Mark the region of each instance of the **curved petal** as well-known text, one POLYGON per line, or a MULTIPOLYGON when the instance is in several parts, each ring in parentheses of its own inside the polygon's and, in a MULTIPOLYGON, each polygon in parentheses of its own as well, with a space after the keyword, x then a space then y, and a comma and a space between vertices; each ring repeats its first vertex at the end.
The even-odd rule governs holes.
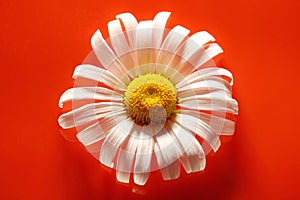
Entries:
MULTIPOLYGON (((152 48, 152 35, 153 21, 149 20, 147 21, 142 21, 138 24, 136 32, 136 49, 152 48)), ((138 63, 143 63, 142 60, 138 63)))
POLYGON ((162 44, 155 62, 161 64, 161 66, 158 66, 156 70, 159 74, 165 73, 166 70, 167 72, 168 66, 178 48, 187 37, 190 31, 187 29, 181 26, 177 25, 168 33, 162 44))
POLYGON ((180 159, 181 162, 187 173, 198 171, 204 169, 205 165, 205 155, 203 150, 196 138, 191 134, 191 132, 184 128, 180 125, 176 123, 171 123, 173 124, 167 124, 167 126, 172 132, 176 137, 177 141, 174 141, 174 145, 179 146, 181 146, 183 153, 180 159))
POLYGON ((175 85, 176 89, 178 89, 187 85, 204 80, 205 80, 208 78, 222 76, 224 76, 230 79, 231 80, 230 83, 231 87, 233 84, 233 77, 230 71, 227 70, 223 68, 213 67, 209 68, 200 69, 188 75, 182 80, 175 85))
POLYGON ((110 41, 113 47, 113 49, 117 56, 118 57, 125 54, 129 52, 130 50, 125 37, 119 20, 113 20, 108 23, 108 30, 110 38, 110 41))
MULTIPOLYGON (((93 48, 96 55, 101 63, 102 63, 104 67, 108 68, 110 64, 114 62, 114 61, 118 61, 118 60, 116 56, 112 50, 106 42, 103 37, 99 29, 94 33, 94 34, 91 39, 91 44, 93 48)), ((116 67, 122 69, 121 64, 118 62, 116 63, 116 67)))
POLYGON ((128 137, 125 147, 120 149, 118 156, 116 170, 116 176, 118 181, 125 183, 129 183, 130 175, 135 155, 137 149, 137 145, 139 141, 139 137, 138 136, 141 130, 141 126, 134 124, 132 130, 132 132, 128 137))
POLYGON ((122 121, 126 120, 128 118, 128 114, 127 111, 123 111, 118 113, 112 112, 102 119, 99 122, 104 133, 108 133, 116 126, 122 121))
POLYGON ((152 55, 152 51, 153 43, 152 45, 153 40, 152 39, 153 23, 150 19, 149 21, 142 21, 138 24, 136 32, 136 51, 135 51, 138 63, 138 67, 135 70, 135 72, 133 72, 135 77, 144 74, 155 71, 150 67, 149 63, 151 63, 152 55))
POLYGON ((118 89, 123 91, 126 89, 126 85, 117 77, 113 74, 109 72, 109 71, 102 68, 87 64, 83 64, 76 67, 73 74, 73 78, 75 78, 80 77, 85 78, 99 82, 101 82, 112 88, 118 89))
POLYGON ((147 126, 143 126, 139 136, 139 140, 136 153, 136 156, 134 168, 134 182, 139 185, 144 185, 148 179, 150 171, 150 167, 152 156, 154 143, 151 129, 147 126))
POLYGON ((216 115, 209 114, 202 112, 191 110, 181 110, 181 113, 184 114, 190 115, 200 119, 206 123, 213 129, 215 133, 225 135, 233 135, 235 127, 235 122, 229 119, 225 119, 226 113, 223 114, 224 117, 214 116, 216 115))
POLYGON ((77 88, 71 88, 65 91, 61 96, 59 102, 59 107, 61 107, 62 108, 64 103, 71 101, 83 100, 87 99, 98 100, 106 100, 116 102, 120 102, 123 100, 122 96, 118 93, 109 89, 101 87, 79 87, 77 88))
POLYGON ((214 92, 223 92, 225 96, 231 97, 231 87, 229 83, 223 79, 218 77, 210 77, 205 80, 199 81, 200 82, 195 82, 185 86, 178 89, 177 90, 177 95, 179 99, 187 97, 196 95, 200 95, 209 93, 214 92))
POLYGON ((107 136, 103 144, 102 145, 100 153, 100 157, 99 159, 101 163, 107 166, 112 167, 114 166, 113 160, 122 143, 123 143, 126 138, 130 133, 132 129, 134 123, 133 122, 130 118, 127 119, 122 121, 114 127, 111 131, 107 136))
POLYGON ((164 127, 159 133, 157 133, 155 137, 154 152, 156 156, 158 165, 160 169, 161 169, 171 164, 176 160, 179 159, 182 154, 180 153, 181 151, 175 144, 174 146, 174 141, 176 141, 176 137, 168 132, 164 127))
POLYGON ((160 12, 154 17, 153 22, 153 47, 157 49, 159 49, 161 45, 163 38, 163 37, 165 26, 169 17, 171 13, 169 12, 160 12))
POLYGON ((193 132, 199 136, 204 140, 212 147, 214 151, 217 151, 221 143, 220 142, 218 135, 204 122, 200 119, 189 115, 183 114, 177 114, 176 117, 176 122, 185 128, 193 132))
POLYGON ((194 135, 189 131, 183 128, 183 127, 176 123, 169 123, 167 122, 165 126, 166 130, 177 139, 173 141, 173 145, 175 146, 178 151, 178 153, 181 157, 185 152, 189 147, 194 139, 194 135))
POLYGON ((182 164, 184 168, 187 173, 196 172, 200 171, 204 169, 206 164, 205 154, 201 146, 195 137, 190 146, 186 151, 186 153, 182 156, 181 161, 182 164))
POLYGON ((203 45, 207 43, 215 41, 215 40, 210 34, 205 31, 201 31, 201 32, 196 33, 191 36, 177 49, 176 54, 177 55, 182 59, 178 60, 174 59, 168 64, 171 66, 176 69, 180 69, 190 58, 198 52, 203 52, 203 45))
POLYGON ((222 48, 221 48, 218 44, 214 43, 203 46, 202 50, 201 48, 185 61, 184 56, 179 65, 178 63, 178 67, 175 67, 177 71, 174 73, 170 75, 170 80, 171 79, 176 83, 182 80, 178 78, 178 73, 185 76, 196 70, 208 63, 213 66, 215 65, 214 61, 212 59, 223 52, 222 48))
POLYGON ((129 46, 132 50, 133 49, 135 48, 136 34, 135 32, 137 28, 138 24, 138 23, 135 17, 130 13, 123 13, 116 16, 116 18, 122 22, 126 30, 128 36, 129 42, 129 46))
POLYGON ((86 146, 93 144, 101 140, 106 136, 103 131, 99 123, 100 122, 97 122, 89 126, 83 130, 79 132, 76 136, 81 143, 86 146))
POLYGON ((131 70, 135 65, 136 67, 136 61, 135 61, 130 48, 128 44, 123 31, 119 20, 113 20, 108 23, 108 29, 110 37, 110 40, 113 47, 114 51, 116 54, 121 63, 125 66, 127 70, 131 70))
POLYGON ((124 80, 127 84, 129 81, 129 79, 127 75, 127 71, 126 69, 109 46, 104 39, 99 29, 94 34, 91 39, 91 44, 93 48, 95 54, 103 66, 114 74, 122 80, 124 80))
POLYGON ((173 53, 175 53, 178 48, 182 43, 187 37, 190 32, 191 31, 179 25, 178 25, 174 27, 167 35, 161 46, 161 48, 163 51, 167 51, 173 53))
POLYGON ((195 110, 204 110, 213 111, 226 112, 236 114, 238 113, 238 104, 236 100, 228 96, 227 95, 226 93, 216 91, 218 92, 213 92, 206 94, 192 96, 179 99, 179 104, 177 104, 183 108, 195 110))
POLYGON ((200 50, 200 52, 203 48, 203 44, 204 45, 210 42, 214 42, 215 40, 215 38, 207 32, 206 31, 202 31, 194 34, 186 40, 186 41, 180 48, 177 52, 182 58, 180 65, 181 65, 194 55, 194 54, 200 50))
POLYGON ((113 113, 118 114, 116 113, 120 113, 125 110, 125 109, 122 103, 108 102, 102 102, 98 103, 90 103, 70 111, 61 115, 58 119, 58 121, 61 127, 67 129, 65 128, 70 128, 91 122, 107 116, 113 113))
POLYGON ((195 59, 200 59, 199 56, 200 55, 205 58, 204 60, 209 57, 209 52, 205 46, 204 45, 211 42, 214 42, 215 40, 210 34, 205 31, 204 31, 199 32, 194 34, 190 37, 177 49, 176 54, 170 62, 169 65, 171 67, 175 70, 168 73, 165 73, 166 76, 171 78, 175 82, 181 81, 179 80, 181 79, 177 80, 179 76, 175 76, 179 73, 183 75, 188 75, 192 70, 193 72, 194 66, 189 63, 195 59), (208 51, 208 53, 205 52, 208 51))
POLYGON ((196 70, 202 66, 207 62, 211 60, 215 57, 223 52, 222 48, 217 44, 216 43, 212 43, 204 46, 202 52, 201 50, 197 52, 191 57, 188 60, 188 65, 190 65, 193 67, 192 70, 196 70))
POLYGON ((176 137, 172 134, 168 132, 164 127, 156 136, 155 138, 154 149, 154 153, 155 153, 158 165, 161 170, 162 175, 164 180, 169 180, 178 178, 180 174, 180 166, 179 159, 182 154, 181 152, 182 152, 180 145, 174 145, 177 141, 176 137))
POLYGON ((161 173, 163 178, 163 180, 170 180, 177 179, 179 177, 180 173, 180 162, 179 160, 175 160, 172 164, 168 165, 168 166, 161 169, 161 173))

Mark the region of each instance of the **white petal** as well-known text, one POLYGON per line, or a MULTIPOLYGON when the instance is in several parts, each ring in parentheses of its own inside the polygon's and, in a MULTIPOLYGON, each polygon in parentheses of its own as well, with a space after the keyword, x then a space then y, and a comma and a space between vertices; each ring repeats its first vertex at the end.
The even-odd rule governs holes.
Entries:
POLYGON ((174 27, 167 35, 161 46, 161 48, 163 51, 167 51, 173 53, 175 53, 180 44, 182 44, 182 43, 186 37, 187 37, 190 32, 191 31, 179 25, 178 25, 174 27))
POLYGON ((113 20, 108 23, 108 29, 110 37, 110 40, 114 50, 118 58, 123 65, 127 70, 131 70, 134 66, 136 66, 137 61, 132 53, 130 48, 128 44, 123 31, 119 20, 113 20))
POLYGON ((181 76, 180 78, 177 74, 179 73, 185 76, 189 74, 192 70, 193 71, 196 66, 193 65, 192 61, 196 59, 197 60, 201 59, 207 61, 208 58, 212 58, 209 53, 211 52, 206 48, 209 44, 204 46, 204 44, 215 41, 215 39, 208 33, 204 31, 201 32, 196 33, 186 40, 185 43, 180 46, 176 52, 176 58, 175 56, 169 64, 169 66, 170 66, 175 69, 175 72, 168 74, 170 73, 165 73, 165 75, 171 79, 175 83, 179 81, 180 81, 181 76))
POLYGON ((180 48, 177 53, 183 58, 181 64, 185 62, 197 52, 203 49, 203 45, 209 42, 211 42, 215 41, 215 38, 205 31, 201 31, 194 34, 190 37, 187 40, 183 46, 181 47, 180 48), (182 48, 182 53, 181 51, 182 48))
POLYGON ((73 78, 75 78, 80 77, 85 78, 99 82, 101 82, 111 87, 112 88, 118 89, 123 91, 126 89, 126 85, 117 77, 113 74, 109 72, 109 71, 102 68, 87 64, 83 64, 76 67, 73 74, 73 78))
MULTIPOLYGON (((226 119, 220 123, 223 123, 222 130, 220 130, 221 135, 233 135, 235 130, 235 122, 231 120, 226 119)), ((211 124, 217 126, 218 122, 217 122, 218 120, 216 119, 211 121, 215 124, 211 124)))
POLYGON ((160 12, 154 17, 153 22, 153 44, 154 48, 158 49, 161 45, 163 38, 163 37, 165 26, 169 17, 171 13, 169 12, 160 12))
POLYGON ((111 114, 115 114, 120 113, 125 110, 125 109, 122 103, 106 102, 101 102, 99 103, 90 103, 63 114, 59 117, 58 121, 61 127, 67 129, 65 128, 70 128, 91 122, 101 118, 103 118, 111 114))
POLYGON ((87 99, 91 100, 103 100, 116 101, 120 102, 123 100, 122 96, 118 93, 109 89, 101 87, 79 87, 77 88, 71 88, 65 91, 61 96, 59 102, 59 107, 61 107, 62 108, 64 103, 71 101, 83 100, 87 99))
POLYGON ((186 151, 186 154, 183 155, 181 159, 181 162, 183 166, 187 173, 196 172, 203 170, 205 168, 206 162, 205 155, 203 150, 201 146, 198 141, 194 138, 190 146, 186 151))
POLYGON ((122 183, 129 183, 130 178, 130 174, 132 173, 128 172, 122 171, 117 170, 116 172, 116 176, 117 180, 118 181, 122 183))
POLYGON ((130 118, 120 122, 117 126, 115 126, 107 136, 103 144, 102 145, 100 153, 100 159, 99 159, 101 163, 107 166, 112 167, 114 166, 113 160, 120 146, 124 141, 126 138, 130 133, 133 126, 133 122, 130 118))
POLYGON ((136 32, 136 49, 135 53, 137 58, 138 66, 133 73, 134 77, 151 72, 154 72, 153 68, 148 64, 151 63, 153 47, 152 40, 152 30, 153 22, 149 20, 150 21, 142 21, 138 24, 136 32))
POLYGON ((217 151, 221 143, 220 142, 218 135, 204 122, 200 119, 189 115, 183 114, 177 114, 175 119, 177 123, 189 130, 193 132, 199 136, 204 140, 212 147, 214 151, 217 151))
POLYGON ((183 79, 178 79, 178 73, 185 76, 198 69, 204 66, 204 64, 212 66, 216 65, 214 61, 212 59, 216 56, 222 53, 223 51, 219 45, 214 43, 203 46, 203 49, 199 49, 199 51, 195 52, 196 53, 185 61, 187 62, 182 62, 186 59, 181 59, 182 63, 177 65, 179 66, 175 68, 177 71, 168 77, 176 83, 182 80, 183 79))
POLYGON ((87 146, 99 141, 105 137, 105 135, 99 123, 98 122, 89 126, 83 130, 79 132, 76 136, 81 143, 86 146, 87 146))
POLYGON ((231 98, 227 93, 221 90, 222 91, 213 91, 207 94, 203 94, 190 96, 184 98, 180 98, 179 101, 179 103, 187 101, 196 100, 203 101, 203 103, 208 102, 208 103, 213 102, 214 99, 218 100, 222 100, 225 101, 230 98, 231 98))
POLYGON ((204 94, 216 91, 220 92, 224 92, 225 95, 229 97, 231 97, 231 87, 228 82, 221 78, 217 77, 210 77, 206 79, 201 81, 195 82, 192 83, 183 87, 177 89, 177 95, 179 99, 191 96, 197 95, 204 94))
POLYGON ((106 68, 122 80, 124 80, 126 83, 129 82, 129 78, 127 76, 127 71, 125 67, 122 64, 109 46, 104 39, 99 29, 94 34, 91 39, 91 44, 94 50, 94 52, 97 57, 104 67, 106 68))
POLYGON ((190 37, 177 49, 176 53, 177 57, 173 57, 172 61, 168 64, 177 70, 180 70, 184 65, 190 59, 198 52, 199 52, 203 53, 204 49, 204 44, 215 41, 215 39, 208 33, 204 31, 193 34, 191 37, 190 37), (177 56, 178 57, 181 58, 178 60, 177 56))
POLYGON ((108 133, 116 126, 122 121, 126 120, 128 118, 128 114, 127 111, 124 111, 120 112, 110 112, 112 113, 108 115, 99 121, 100 124, 104 133, 108 133))
POLYGON ((130 50, 125 37, 119 20, 113 20, 108 23, 108 31, 110 36, 110 40, 114 50, 117 56, 119 57, 129 52, 130 50))
POLYGON ((135 184, 143 186, 144 185, 145 185, 149 177, 150 173, 151 172, 147 172, 143 173, 134 173, 134 180, 135 184))
POLYGON ((176 135, 177 141, 174 141, 174 145, 178 146, 179 145, 180 145, 184 152, 180 160, 185 169, 188 173, 195 171, 198 171, 204 169, 205 165, 205 156, 204 152, 196 138, 191 134, 191 132, 184 128, 180 125, 176 123, 169 124, 167 124, 167 127, 170 127, 174 135, 176 135))
POLYGON ((169 129, 170 133, 164 128, 156 135, 156 138, 154 146, 154 150, 156 157, 158 165, 161 170, 162 175, 164 180, 169 180, 178 178, 180 174, 180 166, 179 159, 183 153, 181 145, 179 144, 177 139, 175 135, 173 134, 171 130, 170 131, 169 129))
POLYGON ((182 154, 180 153, 181 151, 180 147, 176 147, 178 146, 174 145, 174 141, 176 141, 176 137, 172 134, 170 134, 164 127, 160 132, 156 134, 155 140, 154 151, 157 159, 157 163, 158 163, 160 169, 165 167, 171 164, 176 160, 179 159, 182 154))
POLYGON ((166 130, 175 136, 176 139, 173 143, 177 150, 179 150, 178 154, 182 156, 189 147, 194 139, 194 135, 189 131, 183 128, 183 127, 176 123, 168 123, 167 121, 166 126, 166 130))
POLYGON ((144 185, 148 179, 150 171, 150 166, 152 157, 153 149, 154 142, 152 136, 152 132, 148 126, 143 126, 143 127, 140 134, 136 154, 136 158, 134 168, 134 182, 139 185, 144 185))
POLYGON ((94 34, 91 39, 91 44, 94 50, 96 55, 101 63, 102 63, 104 67, 108 68, 109 65, 115 61, 117 61, 117 57, 116 56, 112 50, 108 45, 104 39, 99 29, 94 34))
POLYGON ((175 160, 173 163, 166 167, 161 169, 161 173, 163 178, 163 180, 170 180, 177 179, 179 177, 180 173, 180 164, 179 160, 175 160))
POLYGON ((127 32, 128 37, 129 41, 129 45, 131 49, 134 49, 135 47, 136 35, 135 31, 138 25, 138 23, 135 17, 130 13, 124 13, 116 16, 117 19, 121 20, 127 32))
POLYGON ((233 84, 233 77, 230 71, 227 70, 223 68, 213 67, 209 68, 200 69, 190 74, 183 79, 183 80, 176 84, 176 87, 177 89, 185 86, 186 85, 203 80, 204 80, 209 77, 214 76, 224 76, 230 79, 231 80, 230 83, 231 87, 233 84))
POLYGON ((211 111, 226 112, 236 114, 238 113, 238 104, 236 100, 228 96, 227 95, 226 93, 217 91, 218 92, 212 92, 207 94, 191 96, 190 97, 186 97, 179 99, 179 103, 178 105, 184 108, 195 110, 206 110, 211 111))
POLYGON ((192 57, 188 59, 189 64, 193 65, 195 70, 199 68, 204 64, 216 56, 222 53, 223 53, 223 51, 221 47, 217 44, 215 43, 210 44, 206 45, 202 48, 204 48, 204 52, 199 51, 192 57))
MULTIPOLYGON (((142 21, 138 24, 136 32, 136 49, 143 49, 152 48, 152 35, 153 21, 149 20, 150 21, 142 21)), ((139 63, 141 64, 145 63, 144 59, 139 59, 139 63)), ((149 58, 146 60, 150 60, 150 56, 152 55, 147 55, 149 58)))
POLYGON ((124 183, 129 183, 130 175, 132 168, 133 161, 136 153, 137 145, 139 142, 139 137, 138 137, 142 127, 134 124, 132 129, 132 133, 129 135, 125 148, 121 148, 119 152, 117 161, 116 172, 117 180, 124 183))
POLYGON ((228 135, 233 135, 234 133, 235 126, 235 122, 229 119, 226 119, 226 113, 221 114, 222 117, 217 116, 210 114, 209 114, 202 112, 191 110, 181 110, 181 113, 184 114, 190 115, 200 119, 209 125, 217 134, 228 135))
POLYGON ((157 73, 161 74, 165 71, 166 71, 169 64, 172 59, 173 58, 176 51, 179 46, 184 40, 188 35, 190 31, 187 29, 183 27, 178 25, 179 26, 174 27, 167 35, 161 46, 160 50, 158 54, 156 62, 162 64, 162 66, 156 68, 157 73))

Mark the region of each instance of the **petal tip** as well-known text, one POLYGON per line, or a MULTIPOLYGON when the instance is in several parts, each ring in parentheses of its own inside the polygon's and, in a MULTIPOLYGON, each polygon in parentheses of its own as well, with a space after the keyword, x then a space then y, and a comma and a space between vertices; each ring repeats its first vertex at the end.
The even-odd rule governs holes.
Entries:
POLYGON ((117 181, 123 183, 129 183, 130 175, 130 173, 119 171, 117 171, 116 174, 117 181))
POLYGON ((145 185, 149 177, 149 173, 135 173, 134 176, 134 183, 141 186, 145 185))

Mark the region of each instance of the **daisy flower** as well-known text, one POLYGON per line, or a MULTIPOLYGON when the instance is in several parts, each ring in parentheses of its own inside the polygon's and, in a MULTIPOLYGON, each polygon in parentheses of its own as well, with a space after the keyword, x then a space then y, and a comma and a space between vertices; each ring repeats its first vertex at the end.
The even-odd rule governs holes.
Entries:
POLYGON ((170 29, 165 28, 170 12, 159 12, 152 20, 139 22, 130 12, 117 15, 115 20, 108 22, 109 39, 105 40, 98 29, 91 38, 92 54, 96 56, 99 62, 89 59, 82 64, 76 67, 73 76, 75 82, 74 87, 67 90, 63 93, 59 101, 59 106, 63 107, 67 102, 72 103, 72 109, 59 117, 58 122, 63 129, 76 128, 78 140, 104 165, 116 169, 116 176, 118 181, 128 183, 132 174, 135 185, 144 185, 147 181, 151 171, 160 170, 164 181, 179 178, 181 167, 188 173, 201 171, 205 168, 206 162, 205 156, 212 150, 216 152, 220 146, 220 135, 230 135, 234 133, 235 121, 229 116, 236 116, 238 112, 238 103, 232 96, 231 88, 233 83, 233 76, 228 70, 218 67, 214 61, 215 57, 223 52, 219 45, 215 43, 215 38, 205 31, 198 32, 189 36, 190 30, 178 25, 170 29))

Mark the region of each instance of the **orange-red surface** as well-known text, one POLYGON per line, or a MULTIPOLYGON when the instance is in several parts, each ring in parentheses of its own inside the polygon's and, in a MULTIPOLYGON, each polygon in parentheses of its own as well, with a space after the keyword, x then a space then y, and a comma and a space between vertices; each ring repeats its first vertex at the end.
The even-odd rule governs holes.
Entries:
POLYGON ((11 1, 1 1, 0 6, 1 123, 0 160, 0 199, 144 199, 184 199, 299 199, 300 160, 299 101, 299 60, 300 42, 299 15, 300 5, 299 1, 267 0, 232 1, 164 0, 63 1, 11 1), (222 146, 216 154, 208 156, 206 170, 202 173, 187 175, 183 173, 177 181, 163 182, 159 173, 153 173, 146 187, 140 192, 132 193, 130 187, 116 183, 114 172, 106 170, 76 142, 66 141, 60 134, 57 122, 57 118, 61 112, 57 105, 60 94, 73 84, 71 77, 74 67, 82 62, 91 49, 89 41, 91 36, 99 26, 107 37, 106 23, 117 14, 128 11, 133 13, 139 20, 152 19, 157 12, 164 10, 172 11, 169 27, 179 24, 189 28, 192 33, 201 30, 206 30, 213 34, 225 51, 223 62, 235 75, 234 96, 239 102, 240 110, 235 134, 231 139, 223 138, 222 146))

